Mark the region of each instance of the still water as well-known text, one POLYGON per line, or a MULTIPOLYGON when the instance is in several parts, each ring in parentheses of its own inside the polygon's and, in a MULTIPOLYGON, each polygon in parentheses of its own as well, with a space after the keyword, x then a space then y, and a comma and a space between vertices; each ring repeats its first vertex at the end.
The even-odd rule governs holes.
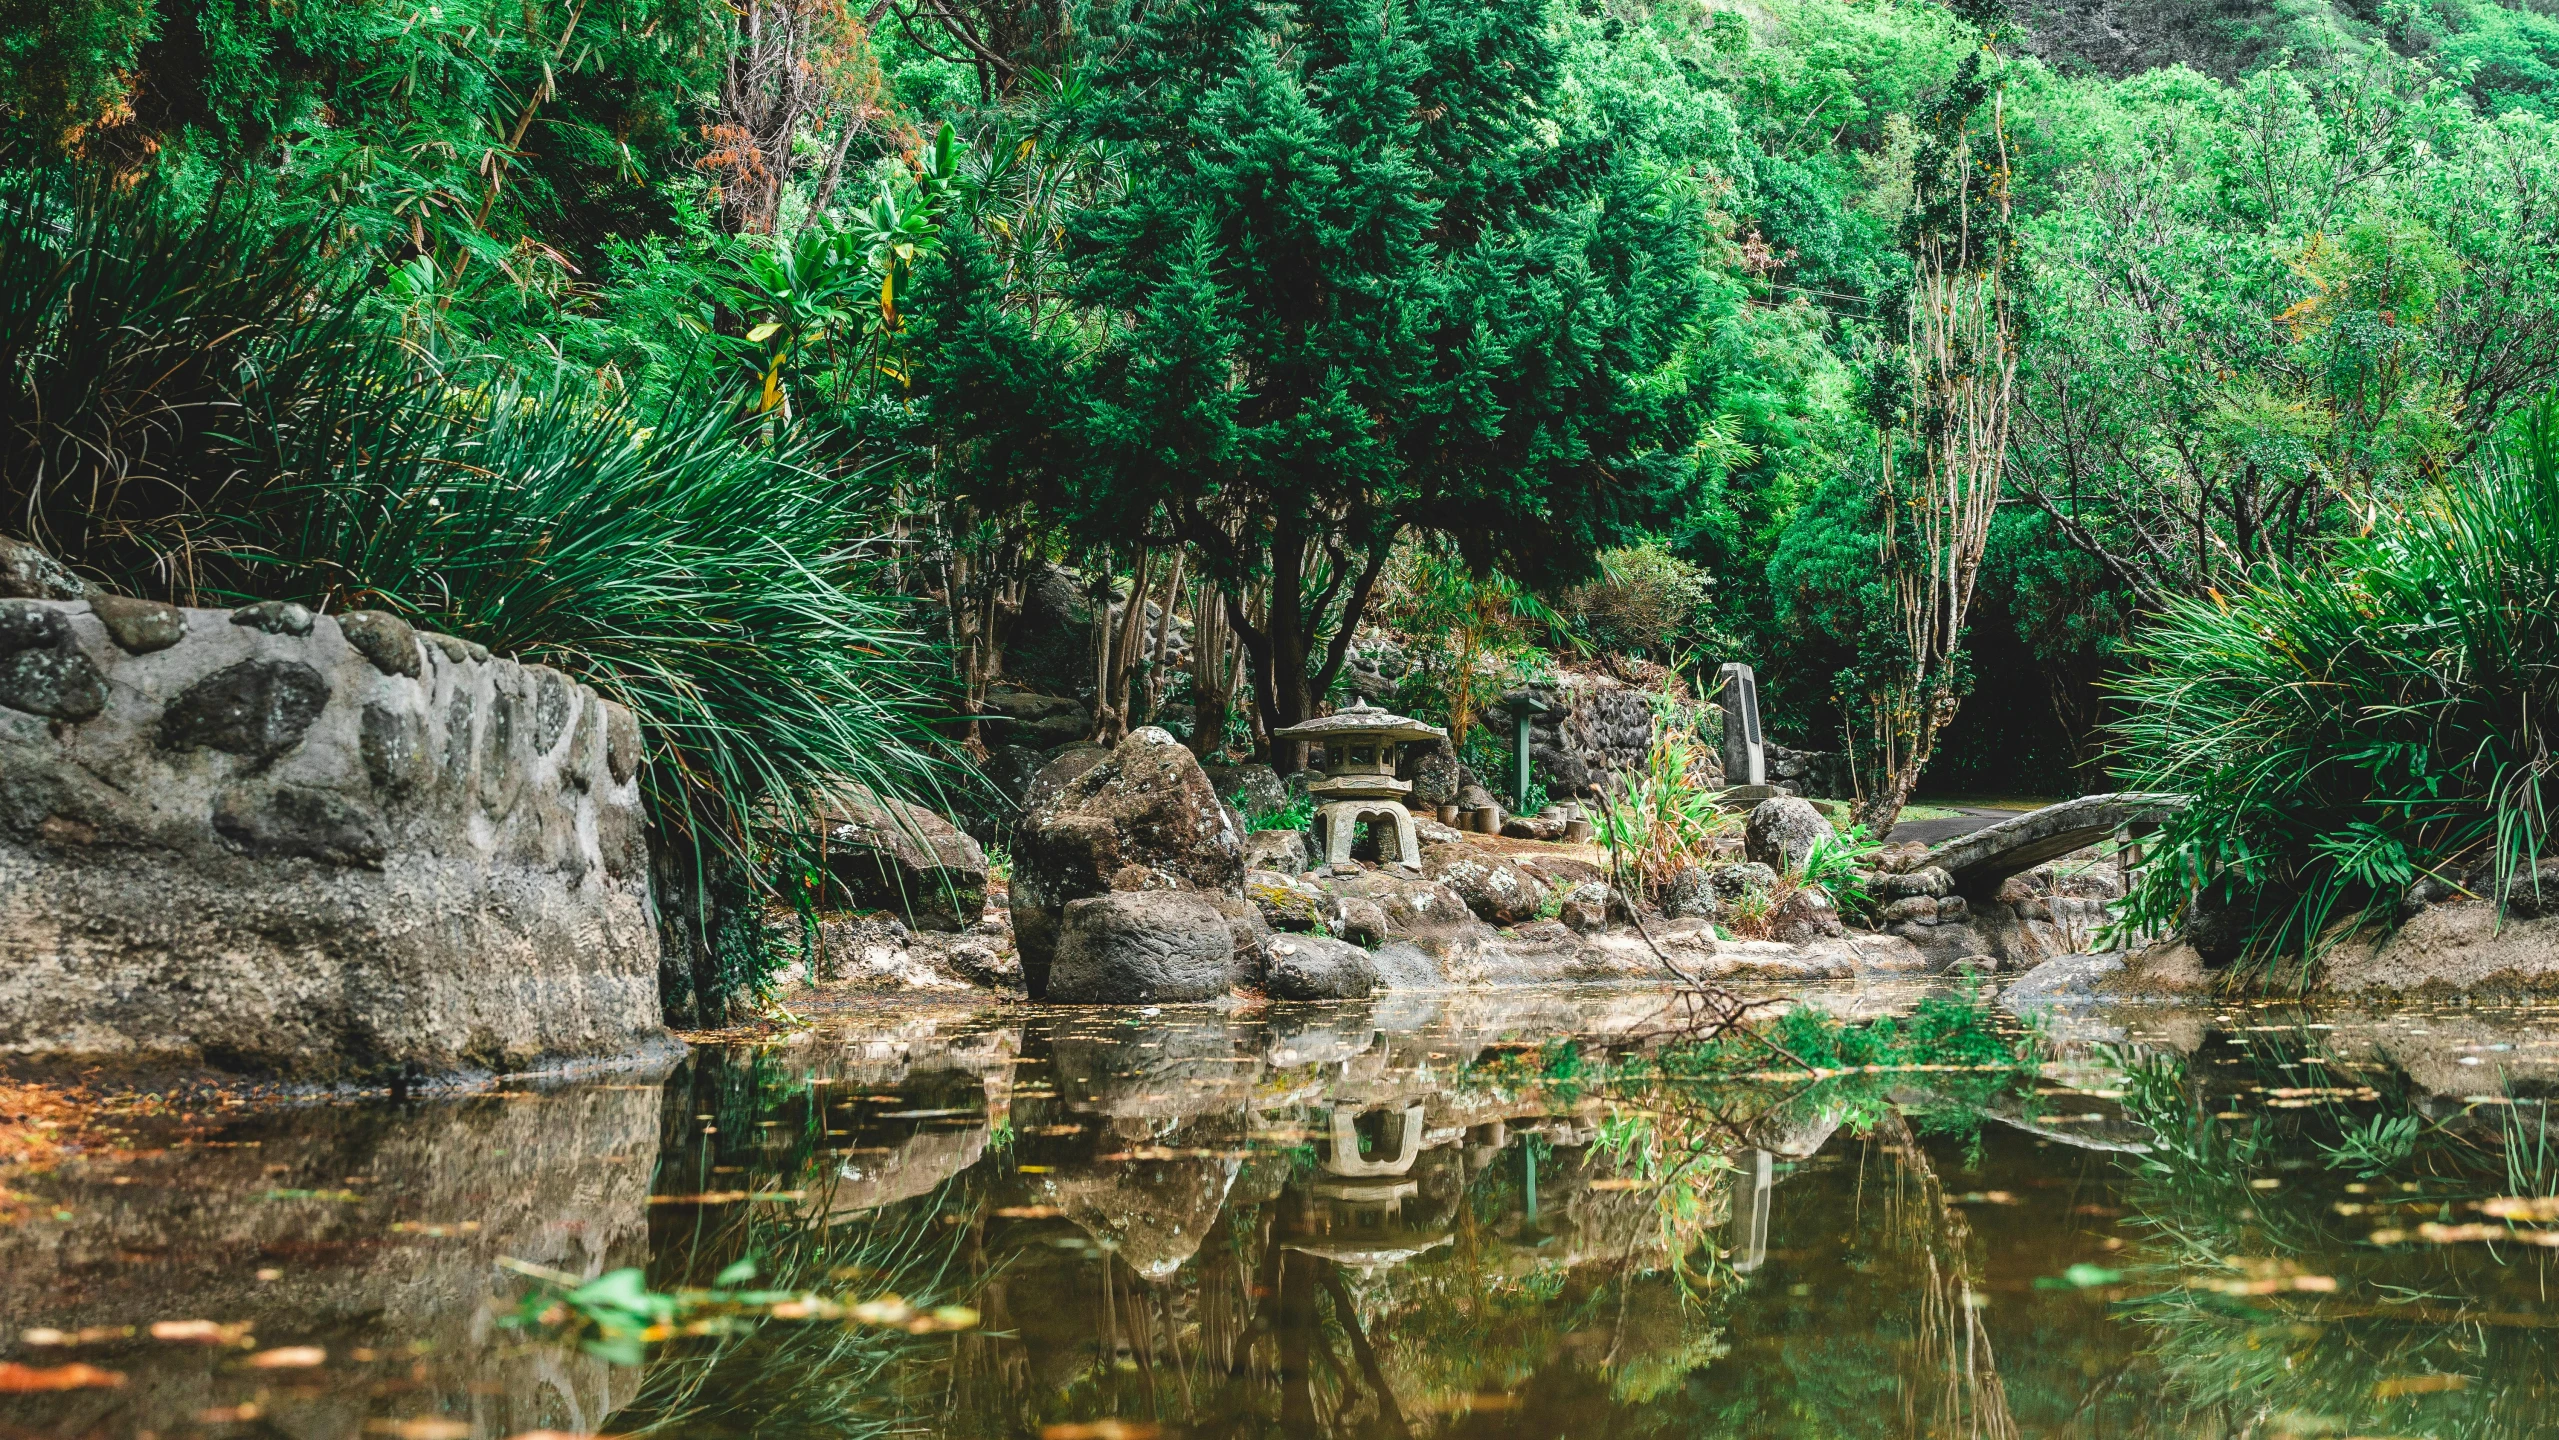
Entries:
MULTIPOLYGON (((1661 997, 1620 991, 1152 1014, 1008 1009, 827 1018, 787 1039, 700 1048, 671 1070, 420 1101, 151 1112, 122 1118, 116 1153, 13 1179, 0 1241, 0 1437, 366 1436, 450 1440, 556 1434, 993 1437, 2520 1436, 2559 1434, 2559 1298, 2552 1294, 2559 1146, 2539 1103, 2559 1074, 2559 1013, 2509 1008, 2360 1017, 2264 1007, 2090 1017, 2024 1032, 1995 1012, 1922 1044, 1905 1018, 1890 1067, 1814 1077, 1770 1046, 1727 1045, 1706 1065, 1661 997)), ((1828 997, 1840 1013, 1908 1013, 1917 993, 1828 997)))

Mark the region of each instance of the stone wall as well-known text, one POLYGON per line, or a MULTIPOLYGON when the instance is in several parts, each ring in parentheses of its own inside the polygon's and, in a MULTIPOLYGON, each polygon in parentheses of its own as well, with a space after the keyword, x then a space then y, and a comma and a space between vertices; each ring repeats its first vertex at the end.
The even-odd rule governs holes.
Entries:
POLYGON ((663 1039, 639 786, 640 740, 631 714, 549 668, 516 664, 376 612, 317 618, 295 604, 190 611, 103 594, 72 601, 0 600, 0 1055, 103 1058, 334 1078, 523 1068, 543 1060, 624 1053, 663 1039))

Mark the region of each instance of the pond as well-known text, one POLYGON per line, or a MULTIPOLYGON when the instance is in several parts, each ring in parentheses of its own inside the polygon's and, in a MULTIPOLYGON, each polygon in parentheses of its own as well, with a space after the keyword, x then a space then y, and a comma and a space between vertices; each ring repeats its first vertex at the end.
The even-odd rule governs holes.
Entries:
POLYGON ((2527 1436, 2559 1433, 2553 1270, 2559 1147, 2540 1102, 2559 1073, 2559 1013, 2523 1008, 2348 1016, 2269 1006, 2091 1016, 2027 1028, 1977 999, 1909 991, 1817 997, 1843 1017, 1698 1044, 1695 1014, 1659 996, 1620 990, 1161 1013, 1010 1008, 831 1017, 779 1039, 699 1048, 673 1069, 416 1100, 250 1107, 196 1095, 120 1107, 111 1151, 12 1179, 0 1236, 0 1436, 382 1436, 426 1440, 554 1434, 993 1437, 1288 1436, 2527 1436))

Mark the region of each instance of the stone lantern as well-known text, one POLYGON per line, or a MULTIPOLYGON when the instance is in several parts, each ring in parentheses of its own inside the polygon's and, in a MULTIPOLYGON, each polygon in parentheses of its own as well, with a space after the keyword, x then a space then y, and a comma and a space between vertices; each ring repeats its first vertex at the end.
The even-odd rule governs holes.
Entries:
POLYGON ((1400 748, 1408 744, 1447 738, 1444 730, 1373 707, 1362 701, 1334 714, 1274 732, 1274 739, 1314 742, 1325 747, 1325 777, 1309 787, 1317 807, 1315 838, 1321 865, 1347 864, 1359 823, 1364 820, 1390 820, 1395 834, 1393 863, 1418 871, 1421 856, 1412 818, 1402 801, 1412 785, 1398 776, 1400 748))

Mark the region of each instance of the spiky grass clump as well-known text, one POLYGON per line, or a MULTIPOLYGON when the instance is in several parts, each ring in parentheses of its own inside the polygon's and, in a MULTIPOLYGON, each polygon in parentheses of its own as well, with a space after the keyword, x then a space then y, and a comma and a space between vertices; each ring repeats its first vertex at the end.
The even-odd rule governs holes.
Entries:
POLYGON ((695 386, 651 412, 593 392, 580 376, 429 362, 356 313, 364 258, 331 259, 324 226, 264 226, 245 204, 186 210, 151 190, 71 189, 62 200, 25 181, 0 209, 0 322, 0 490, 12 517, 110 587, 201 603, 288 597, 333 610, 375 606, 569 673, 633 708, 649 745, 645 784, 660 858, 681 853, 698 902, 689 908, 691 964, 669 969, 670 1007, 705 1022, 772 968, 757 925, 716 913, 751 908, 762 848, 816 788, 852 780, 900 796, 929 795, 938 780, 937 743, 924 724, 932 655, 862 578, 871 487, 832 463, 818 440, 740 424, 732 404, 695 386))
POLYGON ((2508 900, 2538 888, 2534 865, 2550 849, 2555 776, 2549 741, 2559 721, 2559 401, 2543 403, 2510 446, 2383 517, 2365 536, 2340 543, 2325 564, 2277 569, 2238 594, 2177 602, 2133 649, 2134 668, 2120 686, 2128 715, 2115 729, 2127 789, 2182 792, 2194 797, 2170 822, 2123 918, 2132 927, 2164 929, 2186 921, 2201 901, 2244 917, 2249 959, 2310 958, 2339 933, 2389 922, 2410 884, 2426 876, 2508 900))

